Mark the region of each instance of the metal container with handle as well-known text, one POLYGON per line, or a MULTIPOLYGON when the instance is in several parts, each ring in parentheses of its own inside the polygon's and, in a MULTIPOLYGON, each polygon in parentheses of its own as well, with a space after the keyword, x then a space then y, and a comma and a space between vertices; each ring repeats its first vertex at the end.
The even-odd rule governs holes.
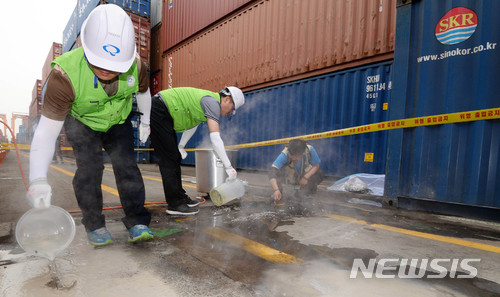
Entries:
MULTIPOLYGON (((195 161, 197 185, 197 191, 203 193, 209 193, 214 188, 224 183, 227 177, 223 164, 216 154, 213 149, 195 149, 195 161)), ((237 149, 226 149, 227 155, 233 167, 236 168, 237 153, 237 149)))

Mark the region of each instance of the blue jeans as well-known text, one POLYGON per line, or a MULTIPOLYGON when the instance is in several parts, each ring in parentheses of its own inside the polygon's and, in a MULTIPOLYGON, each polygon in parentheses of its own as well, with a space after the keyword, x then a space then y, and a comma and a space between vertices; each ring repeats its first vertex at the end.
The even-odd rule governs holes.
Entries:
POLYGON ((145 188, 141 173, 136 162, 133 144, 134 136, 130 116, 125 123, 112 126, 107 132, 96 132, 70 115, 65 120, 65 130, 69 141, 72 145, 76 160, 77 168, 73 181, 75 195, 83 216, 82 222, 88 233, 105 226, 105 218, 102 213, 103 201, 101 186, 104 167, 102 148, 104 148, 111 160, 121 204, 126 216, 122 220, 127 230, 138 224, 149 225, 151 218, 149 211, 144 207, 145 197, 145 188))

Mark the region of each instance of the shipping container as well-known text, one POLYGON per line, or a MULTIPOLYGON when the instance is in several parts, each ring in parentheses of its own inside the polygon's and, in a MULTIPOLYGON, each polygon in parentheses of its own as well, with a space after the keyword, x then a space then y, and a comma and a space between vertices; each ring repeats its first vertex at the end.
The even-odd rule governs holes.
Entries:
POLYGON ((141 58, 145 63, 149 65, 151 35, 150 34, 150 23, 149 19, 132 13, 127 13, 130 17, 133 23, 135 31, 135 36, 137 49, 136 49, 141 58))
POLYGON ((151 72, 155 72, 161 70, 162 68, 162 55, 161 46, 162 34, 161 36, 162 31, 161 29, 162 25, 160 23, 160 25, 151 29, 150 48, 151 52, 150 53, 150 68, 151 72))
POLYGON ((36 98, 40 98, 41 96, 42 88, 42 84, 40 79, 37 79, 34 85, 32 92, 32 103, 36 98))
POLYGON ((42 91, 41 80, 37 79, 33 88, 32 94, 32 98, 29 109, 29 117, 30 123, 34 121, 35 119, 41 115, 42 101, 42 91))
POLYGON ((77 32, 76 36, 80 34, 83 23, 93 9, 99 5, 101 0, 78 0, 77 9, 78 10, 77 17, 77 32))
MULTIPOLYGON (((255 89, 349 68, 392 59, 394 46, 396 8, 394 0, 370 1, 335 1, 325 0, 309 1, 268 0, 260 1, 206 29, 178 46, 164 53, 163 58, 163 85, 169 85, 165 80, 170 79, 174 87, 189 86, 218 91, 223 85, 235 85, 246 90, 255 89)), ((169 24, 162 24, 164 41, 169 35, 167 29, 169 24)))
POLYGON ((83 23, 93 9, 99 6, 97 5, 110 3, 115 4, 121 7, 128 12, 145 18, 149 19, 150 13, 150 0, 86 0, 79 0, 78 4, 77 23, 77 35, 80 34, 83 23))
POLYGON ((155 94, 162 90, 161 79, 162 81, 162 73, 161 71, 157 71, 157 72, 151 74, 150 83, 150 91, 153 96, 155 94))
MULTIPOLYGON (((221 122, 221 136, 225 145, 231 145, 278 139, 322 132, 381 122, 388 120, 388 112, 385 104, 389 101, 391 89, 392 61, 336 72, 252 91, 245 93, 245 104, 229 123, 225 118, 221 122)), ((321 167, 329 176, 342 177, 355 173, 366 173, 381 174, 385 172, 387 142, 387 130, 356 135, 329 138, 309 141, 318 152, 322 161, 321 167)), ((283 148, 283 144, 267 146, 239 149, 237 166, 245 169, 268 170, 283 148)), ((204 123, 197 131, 186 147, 191 148, 210 146, 208 128, 204 123)), ((184 164, 194 164, 194 154, 190 153, 184 164)))
POLYGON ((41 116, 42 100, 41 96, 36 98, 31 102, 29 110, 29 115, 30 121, 32 121, 38 117, 41 116))
POLYGON ((42 69, 42 77, 41 84, 44 85, 49 75, 52 68, 51 69, 51 64, 53 60, 61 55, 62 55, 62 44, 54 42, 53 43, 46 58, 45 62, 42 69))
MULTIPOLYGON (((162 20, 162 12, 163 0, 151 0, 150 8, 151 10, 150 20, 151 24, 151 28, 153 28, 160 24, 162 20)), ((158 45, 161 47, 161 44, 158 45)))
MULTIPOLYGON (((444 0, 440 1, 422 0, 398 7, 398 26, 394 72, 399 74, 394 78, 394 87, 391 100, 390 119, 407 118, 471 111, 500 107, 500 101, 496 81, 500 75, 500 20, 494 12, 500 11, 500 1, 484 0, 444 0)), ((446 204, 447 209, 460 205, 472 206, 466 212, 478 207, 483 207, 482 212, 488 209, 500 207, 500 119, 418 127, 391 131, 388 146, 390 159, 387 164, 385 195, 401 206, 402 202, 420 204, 435 202, 429 209, 436 209, 436 205, 446 204)))
POLYGON ((78 17, 78 5, 76 5, 74 10, 70 17, 66 26, 63 32, 62 45, 62 49, 63 53, 70 51, 74 44, 76 40, 78 33, 77 25, 78 17))
POLYGON ((151 5, 151 1, 149 0, 102 0, 101 3, 104 4, 115 4, 121 7, 128 12, 145 18, 150 19, 151 5))
POLYGON ((250 3, 256 0, 213 0, 209 1, 201 0, 184 0, 180 1, 170 0, 165 0, 163 5, 162 22, 164 29, 164 37, 162 48, 162 52, 167 50, 190 37, 201 30, 250 3))

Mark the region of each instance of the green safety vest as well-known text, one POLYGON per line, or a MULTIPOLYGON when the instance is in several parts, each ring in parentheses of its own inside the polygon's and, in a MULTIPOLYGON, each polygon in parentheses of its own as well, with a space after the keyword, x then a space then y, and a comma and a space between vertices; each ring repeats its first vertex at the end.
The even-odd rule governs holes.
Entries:
POLYGON ((56 58, 51 64, 52 68, 57 64, 66 72, 73 86, 75 93, 75 98, 71 106, 70 114, 77 119, 95 131, 104 132, 108 131, 113 125, 124 123, 132 110, 132 94, 139 90, 137 63, 134 61, 130 69, 125 73, 121 73, 118 78, 119 82, 118 91, 111 98, 106 94, 99 81, 95 80, 95 75, 85 59, 82 47, 78 48, 56 58))
POLYGON ((201 106, 200 102, 203 97, 208 96, 215 98, 220 102, 220 94, 206 90, 187 87, 180 87, 178 88, 173 88, 161 91, 159 93, 164 101, 174 122, 174 130, 177 132, 183 132, 183 131, 194 127, 203 122, 207 121, 205 114, 201 106))

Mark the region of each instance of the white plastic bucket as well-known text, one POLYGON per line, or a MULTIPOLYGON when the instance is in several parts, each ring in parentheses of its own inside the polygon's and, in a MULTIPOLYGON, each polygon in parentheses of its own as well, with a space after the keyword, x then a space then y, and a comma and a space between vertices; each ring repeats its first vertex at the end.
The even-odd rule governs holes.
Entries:
POLYGON ((210 192, 210 197, 215 206, 219 206, 223 205, 235 199, 242 197, 245 193, 245 185, 240 179, 235 179, 224 183, 214 188, 210 192))

